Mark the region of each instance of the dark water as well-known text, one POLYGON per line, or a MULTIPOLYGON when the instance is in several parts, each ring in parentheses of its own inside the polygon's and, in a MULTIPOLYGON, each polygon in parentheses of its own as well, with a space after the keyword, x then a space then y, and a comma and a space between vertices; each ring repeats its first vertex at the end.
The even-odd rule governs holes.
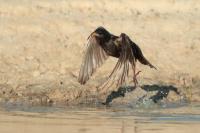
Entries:
POLYGON ((177 133, 186 133, 193 132, 197 133, 200 129, 200 104, 196 103, 184 103, 180 104, 176 103, 172 103, 161 105, 146 102, 145 104, 121 105, 115 105, 108 107, 100 105, 96 105, 86 106, 85 105, 79 106, 72 106, 68 107, 62 106, 58 107, 58 106, 49 107, 45 106, 30 106, 6 104, 2 105, 0 109, 0 133, 23 133, 27 132, 34 133, 34 132, 41 133, 45 132, 52 133, 91 133, 129 133, 170 133, 168 132, 177 133))

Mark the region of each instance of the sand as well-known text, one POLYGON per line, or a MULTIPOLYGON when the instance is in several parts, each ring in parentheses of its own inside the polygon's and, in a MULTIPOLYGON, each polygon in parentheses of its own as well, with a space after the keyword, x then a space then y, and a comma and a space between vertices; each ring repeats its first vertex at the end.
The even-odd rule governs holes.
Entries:
MULTIPOLYGON (((200 75, 200 36, 200 5, 197 0, 192 0, 188 1, 182 0, 159 0, 151 0, 147 1, 143 0, 113 0, 109 1, 103 0, 99 1, 81 0, 72 1, 40 0, 29 1, 23 0, 0 0, 0 85, 0 101, 38 103, 45 105, 60 102, 67 103, 71 102, 80 103, 81 99, 91 99, 97 95, 99 95, 95 87, 104 81, 117 61, 113 58, 109 58, 103 66, 97 71, 86 85, 82 86, 77 82, 77 78, 87 38, 92 31, 99 26, 103 26, 116 36, 123 32, 130 36, 130 38, 140 46, 145 56, 159 69, 156 71, 151 69, 138 63, 138 70, 143 71, 139 77, 139 82, 141 85, 145 84, 172 85, 178 88, 184 97, 190 101, 200 101, 199 95, 200 75)), ((104 99, 108 93, 104 94, 100 99, 104 99)), ((170 93, 171 99, 174 99, 174 94, 170 93)))

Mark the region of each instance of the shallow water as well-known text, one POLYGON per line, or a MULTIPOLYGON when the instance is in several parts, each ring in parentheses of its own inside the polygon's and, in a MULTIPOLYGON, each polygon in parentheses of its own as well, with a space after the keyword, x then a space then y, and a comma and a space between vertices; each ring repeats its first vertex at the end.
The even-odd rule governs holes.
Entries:
POLYGON ((127 106, 119 105, 108 107, 103 106, 99 105, 94 106, 64 107, 25 106, 19 105, 14 105, 6 104, 1 106, 0 111, 0 133, 42 133, 46 132, 51 133, 113 133, 170 133, 168 132, 177 133, 186 133, 193 132, 197 133, 200 129, 200 108, 199 104, 193 103, 191 104, 183 104, 175 107, 176 104, 171 104, 164 106, 152 106, 152 108, 139 106, 127 106))

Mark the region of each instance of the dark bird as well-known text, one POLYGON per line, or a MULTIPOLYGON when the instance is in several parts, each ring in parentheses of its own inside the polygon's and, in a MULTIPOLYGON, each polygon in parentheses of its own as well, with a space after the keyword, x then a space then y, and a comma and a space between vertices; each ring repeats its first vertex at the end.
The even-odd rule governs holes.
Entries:
POLYGON ((125 33, 121 33, 121 35, 120 36, 116 36, 107 31, 106 29, 102 27, 98 27, 94 32, 92 32, 88 38, 87 49, 83 58, 83 61, 80 70, 78 80, 80 84, 84 84, 89 80, 90 76, 94 73, 97 68, 101 66, 106 59, 110 56, 118 58, 117 64, 116 64, 107 81, 100 86, 101 88, 110 87, 115 83, 116 87, 122 86, 122 85, 126 84, 128 78, 129 72, 129 65, 130 65, 133 71, 133 79, 135 86, 137 85, 137 81, 136 76, 138 75, 140 71, 136 73, 136 63, 137 59, 141 64, 147 65, 151 67, 156 69, 144 56, 141 50, 138 45, 135 44, 125 33))

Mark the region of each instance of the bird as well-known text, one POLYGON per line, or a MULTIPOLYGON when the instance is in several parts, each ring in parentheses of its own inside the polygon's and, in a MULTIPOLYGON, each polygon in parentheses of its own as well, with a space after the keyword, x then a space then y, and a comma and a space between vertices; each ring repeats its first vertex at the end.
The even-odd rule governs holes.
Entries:
POLYGON ((100 26, 91 33, 87 39, 86 51, 85 51, 80 69, 78 78, 78 82, 83 85, 85 84, 96 70, 98 68, 104 63, 106 59, 111 56, 112 57, 117 58, 118 60, 114 68, 106 81, 97 88, 103 89, 108 88, 114 85, 117 87, 119 87, 127 84, 128 80, 130 66, 131 66, 133 73, 133 82, 136 87, 138 83, 136 76, 142 71, 140 71, 136 72, 136 63, 138 60, 141 64, 146 65, 152 68, 156 69, 156 67, 149 62, 144 56, 140 48, 137 44, 133 42, 127 34, 123 33, 122 33, 118 36, 114 35, 104 28, 105 27, 100 26))

